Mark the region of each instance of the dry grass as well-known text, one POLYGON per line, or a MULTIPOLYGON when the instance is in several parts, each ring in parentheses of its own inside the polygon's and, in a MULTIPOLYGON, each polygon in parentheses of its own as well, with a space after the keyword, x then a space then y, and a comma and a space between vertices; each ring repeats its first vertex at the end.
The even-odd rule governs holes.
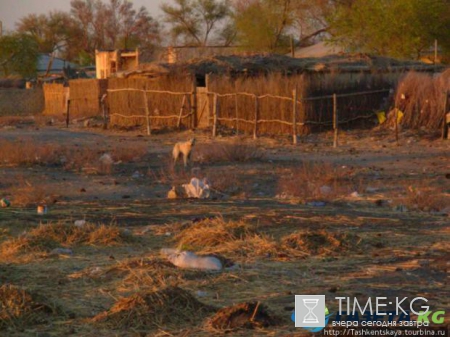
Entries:
POLYGON ((258 232, 256 227, 243 221, 226 221, 221 217, 206 219, 188 226, 183 226, 181 230, 173 238, 179 249, 196 251, 201 254, 221 254, 228 257, 241 258, 268 257, 277 255, 277 243, 270 237, 258 232))
POLYGON ((254 145, 244 144, 238 141, 230 143, 203 145, 198 145, 193 153, 193 160, 200 163, 227 163, 256 161, 264 158, 264 153, 254 145))
POLYGON ((442 210, 448 205, 450 200, 439 193, 436 189, 429 187, 421 186, 417 188, 409 186, 407 190, 406 196, 400 200, 401 203, 411 209, 416 209, 427 212, 433 211, 437 212, 442 210))
POLYGON ((278 193, 290 197, 298 197, 305 201, 314 200, 332 200, 341 195, 349 194, 354 188, 354 183, 348 170, 338 167, 328 163, 316 162, 305 162, 297 168, 292 168, 281 176, 278 182, 278 193))
POLYGON ((435 77, 431 75, 412 72, 408 73, 401 81, 396 92, 395 102, 395 106, 403 112, 404 116, 401 122, 402 125, 408 128, 416 128, 424 127, 430 130, 440 130, 444 108, 444 96, 446 92, 450 91, 450 70, 447 71, 435 77))
POLYGON ((0 330, 22 328, 26 326, 31 326, 37 324, 47 323, 50 315, 56 313, 56 309, 50 305, 42 303, 34 296, 25 290, 15 286, 7 284, 0 286, 0 330))
MULTIPOLYGON (((99 159, 106 151, 103 149, 87 149, 83 147, 70 147, 49 143, 38 145, 32 138, 24 138, 14 141, 4 140, 0 141, 0 165, 17 166, 62 166, 65 170, 84 171, 87 173, 111 173, 111 167, 108 169, 102 168, 99 159)), ((112 149, 108 152, 115 163, 128 163, 141 160, 147 154, 147 146, 144 144, 135 144, 133 149, 123 146, 119 146, 112 149)))
POLYGON ((179 270, 177 270, 173 264, 165 260, 157 259, 141 258, 143 259, 135 259, 121 262, 119 264, 109 268, 103 272, 95 275, 96 278, 108 279, 113 277, 122 278, 121 287, 125 289, 137 290, 138 289, 148 288, 155 290, 164 286, 175 285, 180 281, 181 277, 179 270))
POLYGON ((11 191, 12 196, 11 200, 15 206, 23 206, 27 207, 33 205, 41 203, 45 203, 46 200, 50 194, 46 186, 42 184, 36 185, 38 184, 31 185, 23 184, 19 183, 19 187, 11 191))
POLYGON ((213 308, 202 303, 196 299, 188 292, 177 287, 169 287, 155 292, 139 292, 127 298, 123 298, 119 300, 112 306, 110 310, 99 315, 93 318, 93 323, 105 324, 116 329, 126 329, 131 328, 139 330, 142 329, 149 329, 166 328, 179 329, 186 325, 191 327, 198 324, 208 315, 213 311, 213 308))
POLYGON ((31 126, 36 124, 35 119, 34 117, 13 116, 0 116, 0 126, 31 126))
POLYGON ((227 167, 221 168, 213 167, 215 168, 207 168, 202 171, 199 178, 207 177, 209 182, 212 189, 221 193, 232 196, 234 195, 238 195, 242 193, 248 193, 251 187, 246 181, 245 177, 243 177, 227 167))
POLYGON ((180 249, 199 250, 205 247, 216 247, 224 244, 228 242, 234 242, 238 240, 241 240, 255 233, 255 228, 247 223, 240 221, 226 221, 221 217, 210 219, 206 219, 188 226, 176 235, 173 239, 178 245, 180 249))
POLYGON ((22 138, 14 141, 4 140, 0 141, 0 164, 2 163, 8 165, 16 166, 21 165, 25 166, 40 165, 50 165, 59 164, 61 155, 63 151, 62 147, 58 145, 44 144, 46 145, 36 145, 35 140, 22 138))
POLYGON ((208 326, 214 329, 229 332, 238 329, 245 329, 266 328, 270 326, 276 325, 279 320, 279 318, 272 316, 264 305, 259 302, 253 302, 249 303, 241 303, 233 306, 220 309, 212 318, 208 320, 207 325, 208 326))
POLYGON ((149 170, 147 174, 151 179, 158 182, 163 184, 167 184, 173 186, 178 186, 182 184, 189 183, 190 179, 195 176, 194 172, 186 170, 180 166, 174 165, 172 160, 168 157, 163 163, 161 168, 157 170, 149 170))
POLYGON ((295 232, 286 236, 281 239, 281 249, 286 252, 290 256, 300 257, 317 256, 333 256, 339 253, 344 253, 357 247, 361 242, 361 238, 356 235, 348 233, 334 233, 321 229, 321 230, 301 232, 295 232))
POLYGON ((130 241, 132 238, 126 233, 118 227, 114 225, 102 225, 86 224, 82 227, 60 223, 55 223, 46 225, 42 224, 17 238, 10 239, 2 243, 0 247, 0 256, 4 258, 22 253, 47 253, 53 249, 62 246, 86 245, 103 246, 108 246, 115 245, 130 241))

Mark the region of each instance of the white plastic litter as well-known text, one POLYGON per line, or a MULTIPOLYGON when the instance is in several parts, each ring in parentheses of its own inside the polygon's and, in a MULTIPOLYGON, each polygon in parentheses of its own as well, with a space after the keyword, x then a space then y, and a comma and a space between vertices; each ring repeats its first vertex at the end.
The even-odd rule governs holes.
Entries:
POLYGON ((66 248, 54 248, 50 253, 50 255, 72 255, 73 253, 74 252, 70 249, 66 248))
POLYGON ((360 195, 357 191, 353 191, 355 192, 352 192, 350 196, 354 198, 359 198, 360 196, 360 195))
POLYGON ((379 191, 379 188, 369 187, 367 187, 366 190, 366 192, 370 193, 374 193, 379 191))
POLYGON ((332 192, 332 188, 329 186, 325 185, 320 187, 320 192, 322 195, 326 195, 331 193, 332 192))
POLYGON ((74 223, 75 226, 80 228, 84 226, 86 223, 86 221, 84 220, 76 220, 74 223))
POLYGON ((195 253, 187 251, 181 251, 174 249, 166 248, 161 249, 161 254, 166 256, 167 259, 176 266, 180 268, 198 269, 209 270, 222 270, 222 264, 220 260, 215 257, 207 256, 203 257, 201 256, 197 256, 195 253))
POLYGON ((112 165, 114 162, 110 154, 106 153, 99 158, 100 163, 104 165, 112 165))
POLYGON ((206 199, 210 197, 210 187, 207 178, 205 178, 201 180, 197 178, 192 178, 189 184, 185 184, 181 185, 184 187, 186 193, 189 198, 193 198, 206 199))

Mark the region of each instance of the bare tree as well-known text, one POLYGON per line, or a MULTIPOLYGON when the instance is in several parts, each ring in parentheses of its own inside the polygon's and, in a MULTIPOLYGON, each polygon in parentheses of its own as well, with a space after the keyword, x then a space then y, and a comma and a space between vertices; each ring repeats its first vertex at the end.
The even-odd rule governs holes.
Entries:
POLYGON ((159 30, 159 24, 151 17, 146 9, 142 6, 137 12, 133 7, 132 2, 125 0, 109 0, 108 4, 98 0, 72 0, 71 3, 72 8, 71 13, 80 26, 83 33, 81 37, 84 50, 92 56, 95 49, 133 49, 138 47, 142 50, 144 54, 151 54, 160 41, 159 30))
POLYGON ((175 5, 163 4, 161 7, 165 16, 165 21, 171 25, 171 31, 174 39, 183 38, 183 43, 188 44, 192 44, 202 46, 206 46, 212 34, 218 26, 221 21, 228 17, 230 13, 229 8, 230 0, 175 0, 175 5))

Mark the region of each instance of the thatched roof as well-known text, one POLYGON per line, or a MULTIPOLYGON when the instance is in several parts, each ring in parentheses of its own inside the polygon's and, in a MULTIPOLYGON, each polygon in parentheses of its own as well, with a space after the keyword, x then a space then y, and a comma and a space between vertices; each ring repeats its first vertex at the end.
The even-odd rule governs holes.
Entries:
MULTIPOLYGON (((247 74, 252 75, 256 74, 279 73, 291 74, 307 72, 329 72, 338 71, 342 72, 383 71, 406 71, 410 70, 423 71, 431 71, 435 70, 434 66, 417 61, 406 61, 383 57, 373 56, 359 53, 355 54, 330 55, 319 58, 292 58, 288 56, 273 54, 259 54, 244 56, 240 55, 222 56, 216 56, 208 58, 194 59, 187 62, 181 62, 173 64, 161 63, 154 63, 145 65, 141 65, 138 69, 121 74, 124 77, 135 75, 153 77, 173 73, 188 73, 197 75, 216 74, 247 74)), ((439 70, 444 67, 439 66, 439 70)))

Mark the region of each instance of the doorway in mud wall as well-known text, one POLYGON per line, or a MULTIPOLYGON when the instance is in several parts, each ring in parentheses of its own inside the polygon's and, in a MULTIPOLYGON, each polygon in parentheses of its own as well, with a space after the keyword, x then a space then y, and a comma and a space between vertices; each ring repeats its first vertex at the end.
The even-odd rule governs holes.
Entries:
POLYGON ((198 128, 206 128, 210 126, 210 107, 208 93, 209 89, 208 88, 208 75, 196 75, 197 95, 197 113, 196 124, 198 128))

